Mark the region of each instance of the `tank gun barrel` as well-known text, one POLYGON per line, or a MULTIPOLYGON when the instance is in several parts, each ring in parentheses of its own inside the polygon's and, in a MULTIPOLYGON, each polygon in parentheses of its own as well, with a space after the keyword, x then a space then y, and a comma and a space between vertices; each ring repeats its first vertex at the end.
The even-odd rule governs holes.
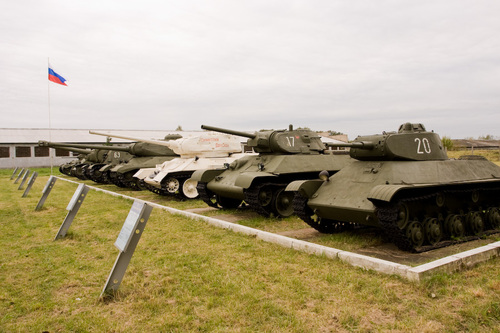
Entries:
POLYGON ((108 133, 99 132, 93 131, 89 131, 90 134, 99 135, 109 137, 118 138, 122 139, 135 141, 152 144, 162 146, 170 147, 172 145, 167 141, 150 140, 148 139, 138 138, 120 135, 108 133))
POLYGON ((257 135, 255 134, 228 129, 221 128, 205 125, 201 125, 202 130, 203 129, 217 132, 239 136, 248 138, 253 139, 257 137, 257 135))
POLYGON ((68 147, 86 149, 91 149, 112 150, 117 151, 130 152, 130 147, 126 146, 120 146, 91 144, 86 144, 64 143, 59 143, 43 141, 39 141, 39 146, 51 147, 56 148, 68 147))
POLYGON ((365 141, 358 141, 360 142, 342 143, 327 143, 325 144, 329 147, 343 147, 356 148, 366 150, 371 150, 375 148, 375 146, 373 142, 365 141))
POLYGON ((74 153, 83 154, 89 154, 93 151, 90 150, 78 148, 66 147, 57 147, 57 149, 60 149, 69 151, 74 153))

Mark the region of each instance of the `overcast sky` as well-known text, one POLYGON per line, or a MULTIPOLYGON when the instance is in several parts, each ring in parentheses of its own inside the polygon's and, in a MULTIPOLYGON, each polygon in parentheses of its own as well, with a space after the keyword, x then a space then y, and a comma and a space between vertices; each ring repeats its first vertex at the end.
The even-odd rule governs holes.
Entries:
POLYGON ((0 128, 49 128, 57 128, 174 130, 179 124, 185 130, 197 130, 204 124, 241 130, 280 129, 292 124, 296 127, 345 132, 350 137, 396 130, 404 122, 421 122, 430 130, 454 138, 500 135, 500 0, 254 0, 250 1, 224 0, 157 0, 128 1, 118 0, 81 1, 77 0, 3 0, 0 15, 0 101, 1 105, 0 128), (68 87, 48 82, 48 57, 54 70, 67 80, 68 87))

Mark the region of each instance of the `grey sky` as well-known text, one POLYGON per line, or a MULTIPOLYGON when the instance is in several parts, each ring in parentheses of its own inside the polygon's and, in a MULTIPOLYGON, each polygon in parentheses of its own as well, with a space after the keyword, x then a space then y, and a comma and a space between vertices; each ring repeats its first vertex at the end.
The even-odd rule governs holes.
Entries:
POLYGON ((49 125, 47 62, 48 56, 54 70, 67 79, 68 87, 50 83, 51 126, 55 128, 126 129, 173 130, 180 124, 185 130, 198 130, 202 124, 246 130, 287 128, 288 124, 319 130, 337 130, 354 136, 394 130, 403 122, 422 122, 430 129, 453 138, 474 137, 489 134, 500 136, 500 1, 496 0, 352 0, 287 0, 123 1, 114 0, 86 1, 4 0, 0 14, 0 91, 1 105, 0 127, 45 128, 49 125))

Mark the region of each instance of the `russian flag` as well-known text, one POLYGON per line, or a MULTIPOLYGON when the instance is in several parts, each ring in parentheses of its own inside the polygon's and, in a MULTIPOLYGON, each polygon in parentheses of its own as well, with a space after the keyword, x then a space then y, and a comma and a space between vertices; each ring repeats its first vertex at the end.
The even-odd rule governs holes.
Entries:
POLYGON ((66 82, 65 84, 66 79, 65 79, 54 71, 49 64, 48 73, 48 79, 53 82, 63 85, 67 86, 66 82))

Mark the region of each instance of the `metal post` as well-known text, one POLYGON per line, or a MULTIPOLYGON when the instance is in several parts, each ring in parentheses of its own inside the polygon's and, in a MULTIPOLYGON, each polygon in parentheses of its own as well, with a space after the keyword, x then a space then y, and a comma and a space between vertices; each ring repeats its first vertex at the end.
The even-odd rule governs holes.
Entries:
POLYGON ((12 175, 11 175, 10 179, 11 181, 14 177, 16 173, 19 169, 19 167, 16 167, 14 170, 12 175))
POLYGON ((14 184, 17 184, 19 181, 25 170, 23 167, 19 173, 15 181, 14 180, 14 184))
POLYGON ((143 232, 153 207, 139 200, 135 200, 127 218, 117 239, 115 245, 120 251, 113 267, 101 294, 101 297, 109 293, 118 289, 137 245, 143 232))
POLYGON ((30 171, 31 170, 27 169, 18 188, 18 190, 22 190, 30 172, 30 171))
POLYGON ((76 190, 73 196, 66 209, 69 211, 59 230, 54 239, 55 240, 65 237, 66 234, 72 222, 85 198, 87 193, 88 193, 89 189, 85 184, 80 184, 76 190))
POLYGON ((33 172, 31 178, 29 179, 27 187, 22 196, 23 198, 27 196, 33 185, 36 179, 38 174, 37 172, 33 172))
POLYGON ((49 179, 42 192, 42 196, 39 201, 35 209, 35 211, 39 210, 43 207, 44 203, 46 200, 57 179, 55 176, 50 176, 49 179))

